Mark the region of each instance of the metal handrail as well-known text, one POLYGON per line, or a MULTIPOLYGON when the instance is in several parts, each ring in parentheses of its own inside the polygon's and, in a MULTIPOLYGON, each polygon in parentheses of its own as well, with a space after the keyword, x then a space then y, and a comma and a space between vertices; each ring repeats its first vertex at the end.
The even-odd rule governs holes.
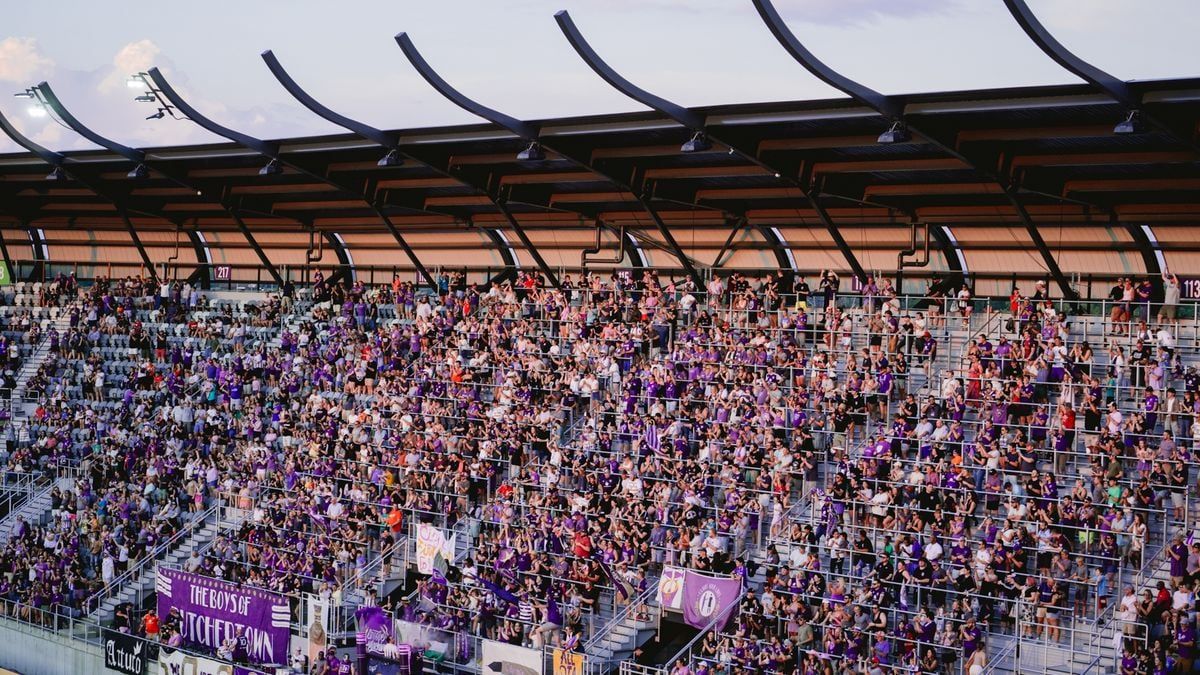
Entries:
POLYGON ((629 599, 619 612, 614 612, 613 616, 605 623, 595 629, 591 638, 584 642, 582 649, 585 653, 590 653, 602 640, 606 638, 612 629, 626 620, 630 615, 635 613, 640 607, 650 604, 650 599, 656 596, 657 590, 657 579, 648 579, 648 587, 635 597, 629 599))
POLYGON ((191 518, 188 524, 170 537, 153 548, 148 554, 141 557, 136 564, 117 577, 102 590, 89 596, 83 603, 83 611, 89 615, 98 610, 100 605, 109 598, 120 593, 125 584, 140 578, 148 568, 153 569, 158 559, 175 548, 176 544, 195 534, 197 530, 202 529, 209 519, 215 515, 219 507, 215 505, 191 518))

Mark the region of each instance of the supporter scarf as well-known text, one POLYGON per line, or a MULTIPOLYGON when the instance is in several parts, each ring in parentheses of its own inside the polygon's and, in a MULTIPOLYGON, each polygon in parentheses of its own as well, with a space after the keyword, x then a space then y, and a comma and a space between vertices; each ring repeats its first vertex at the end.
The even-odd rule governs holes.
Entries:
POLYGON ((605 575, 615 588, 617 592, 623 599, 628 597, 628 592, 623 581, 619 580, 614 574, 610 566, 604 561, 602 556, 599 551, 594 551, 592 557, 598 564, 605 575))
POLYGON ((516 604, 520 601, 517 596, 495 583, 483 577, 475 577, 486 589, 492 593, 499 599, 510 604, 516 604))

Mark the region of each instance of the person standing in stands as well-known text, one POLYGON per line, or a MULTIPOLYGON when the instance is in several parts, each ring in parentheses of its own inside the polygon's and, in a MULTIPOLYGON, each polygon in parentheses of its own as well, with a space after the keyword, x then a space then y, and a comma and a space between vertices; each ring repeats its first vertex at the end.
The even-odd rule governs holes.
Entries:
POLYGON ((1158 315, 1158 322, 1165 324, 1176 322, 1178 304, 1181 297, 1181 284, 1177 276, 1167 269, 1162 271, 1163 291, 1163 302, 1158 315))
POLYGON ((148 640, 157 640, 159 633, 159 619, 155 611, 151 609, 143 616, 142 623, 143 633, 148 640))
POLYGON ((836 306, 836 298, 840 285, 840 280, 837 274, 828 270, 822 270, 819 289, 820 288, 823 298, 825 312, 828 313, 836 306))

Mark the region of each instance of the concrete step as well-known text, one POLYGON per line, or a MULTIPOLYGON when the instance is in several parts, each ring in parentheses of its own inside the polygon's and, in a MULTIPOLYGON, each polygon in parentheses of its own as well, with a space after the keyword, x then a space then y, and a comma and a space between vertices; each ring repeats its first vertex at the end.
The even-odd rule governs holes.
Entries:
MULTIPOLYGON (((96 610, 91 613, 89 619, 102 622, 109 620, 118 605, 128 602, 137 604, 154 588, 155 576, 154 571, 156 562, 152 561, 145 561, 141 573, 127 582, 99 604, 96 610)), ((190 554, 204 543, 213 539, 219 530, 216 522, 210 520, 183 539, 164 556, 158 564, 175 566, 179 566, 190 554)))

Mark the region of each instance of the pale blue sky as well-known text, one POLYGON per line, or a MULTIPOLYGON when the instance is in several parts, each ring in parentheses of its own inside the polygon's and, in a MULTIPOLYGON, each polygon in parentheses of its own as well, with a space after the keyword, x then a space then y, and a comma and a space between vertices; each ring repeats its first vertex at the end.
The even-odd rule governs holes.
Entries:
MULTIPOLYGON (((347 0, 209 0, 193 3, 141 0, 10 2, 0 31, 0 86, 15 92, 46 78, 73 113, 98 131, 130 145, 151 146, 214 140, 189 122, 143 120, 154 108, 134 102, 124 80, 130 72, 157 64, 201 111, 245 133, 272 138, 340 131, 304 110, 274 81, 258 54, 270 47, 299 83, 335 110, 385 128, 403 128, 479 121, 438 96, 413 72, 391 36, 406 30, 434 67, 466 94, 519 118, 532 118, 636 110, 640 107, 609 88, 578 59, 554 24, 552 13, 565 7, 601 55, 637 84, 685 105, 839 97, 788 57, 760 21, 749 0, 347 0)), ((1028 42, 1000 0, 775 0, 794 32, 831 65, 888 94, 1075 81, 1028 42)), ((1070 49, 1125 80, 1200 76, 1200 2, 1193 0, 1028 0, 1043 21, 1070 49)), ((25 101, 1 95, 0 109, 39 141, 56 150, 91 146, 49 120, 28 117, 25 101)), ((3 138, 0 152, 16 148, 3 138)))

